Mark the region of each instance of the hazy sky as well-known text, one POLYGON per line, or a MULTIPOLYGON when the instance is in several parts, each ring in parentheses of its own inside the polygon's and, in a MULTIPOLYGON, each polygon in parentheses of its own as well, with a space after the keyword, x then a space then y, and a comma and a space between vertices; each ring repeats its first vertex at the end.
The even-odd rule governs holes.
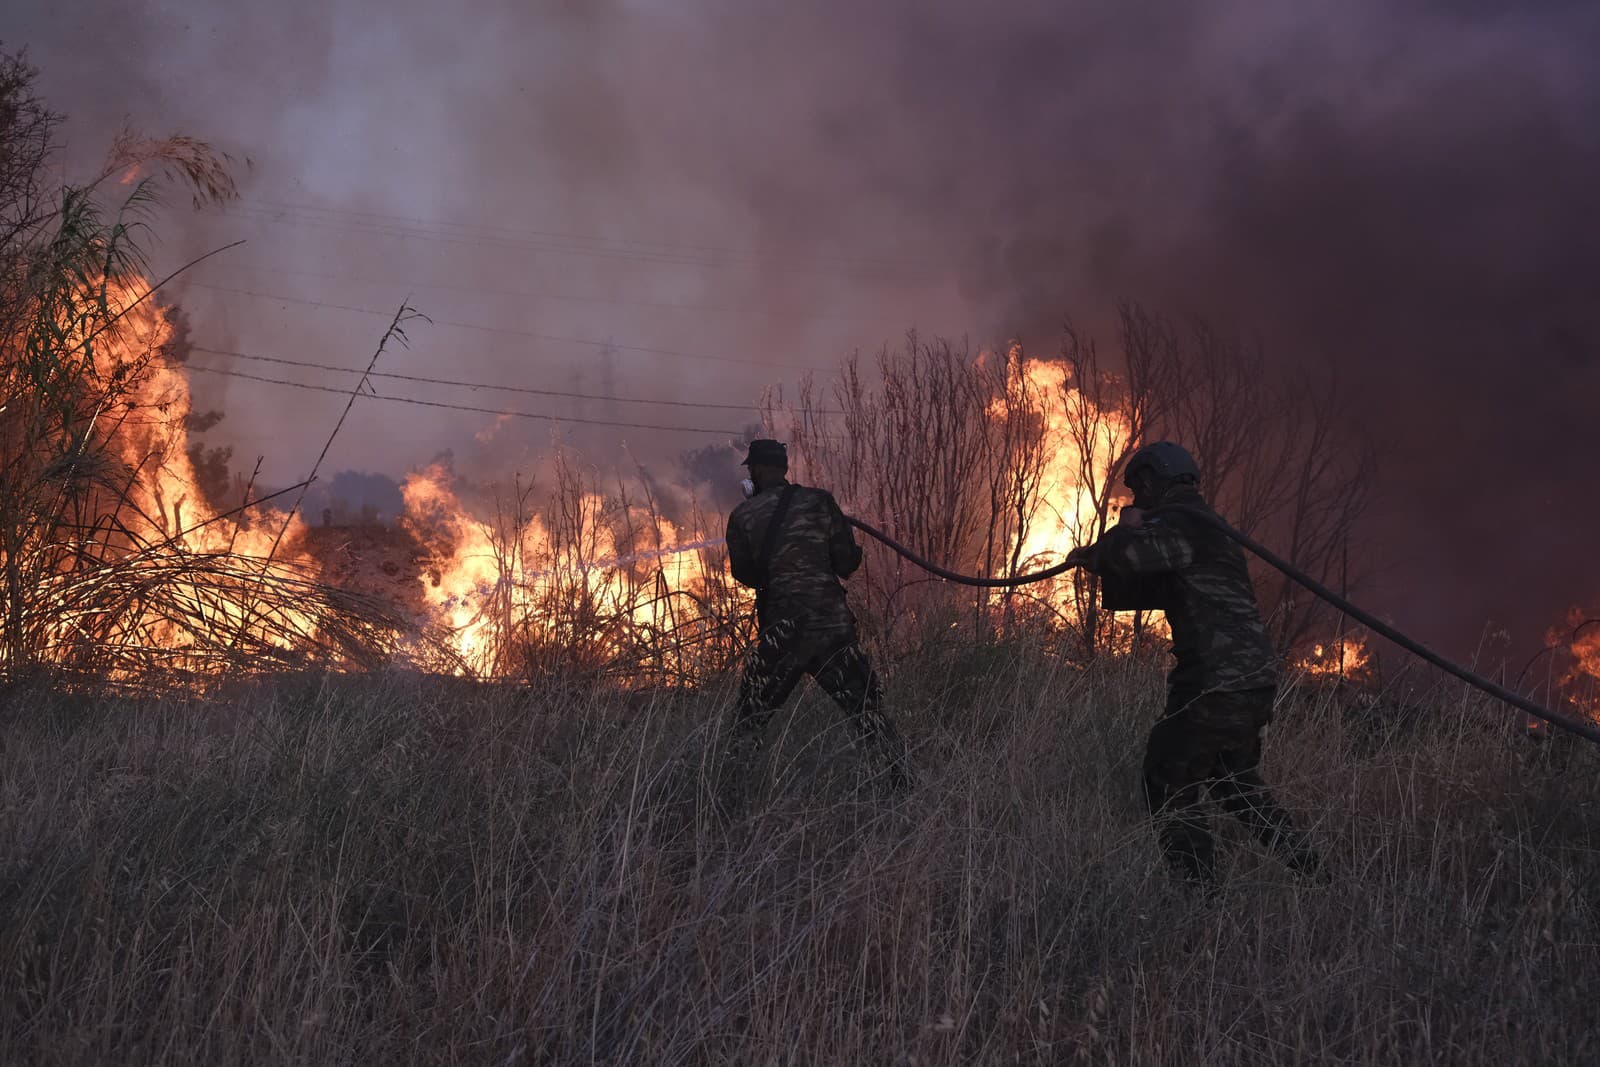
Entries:
MULTIPOLYGON (((28 47, 79 159, 95 157, 118 125, 195 133, 250 161, 240 205, 199 218, 172 213, 159 265, 241 237, 248 244, 204 265, 179 292, 204 347, 351 366, 363 364, 391 309, 405 296, 436 319, 388 369, 543 388, 747 405, 767 386, 895 338, 908 326, 990 342, 1014 333, 1047 350, 1064 315, 1095 323, 1119 296, 1258 333, 1277 359, 1345 367, 1367 429, 1385 432, 1382 608, 1466 647, 1489 620, 1536 633, 1573 600, 1600 601, 1591 550, 1600 515, 1593 470, 1600 317, 1600 4, 1578 3, 1211 2, 616 0, 485 3, 51 3, 22 2, 0 17, 0 40, 28 47)), ((335 450, 335 466, 401 472, 446 448, 483 473, 527 462, 552 436, 550 425, 362 401, 335 450)), ((228 411, 215 433, 283 481, 308 466, 343 402, 336 396, 196 375, 206 401, 228 411)), ((413 393, 451 402, 606 420, 739 430, 746 412, 426 389, 413 393)), ((562 433, 598 454, 621 441, 651 460, 728 436, 567 427, 562 433)), ((348 378, 217 356, 212 365, 324 384, 348 378)))

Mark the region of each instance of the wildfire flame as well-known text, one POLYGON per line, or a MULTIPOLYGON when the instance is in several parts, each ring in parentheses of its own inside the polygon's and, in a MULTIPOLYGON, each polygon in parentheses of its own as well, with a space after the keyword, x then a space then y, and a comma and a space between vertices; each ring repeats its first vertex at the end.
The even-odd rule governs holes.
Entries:
MULTIPOLYGON (((1012 401, 1033 406, 1041 423, 1042 474, 1037 491, 1040 504, 1015 552, 1022 561, 1057 558, 1070 548, 1091 542, 1102 517, 1102 501, 1097 501, 1094 486, 1108 484, 1111 467, 1131 436, 1127 419, 1117 412, 1095 412, 1091 420, 1074 416, 1093 403, 1071 381, 1071 369, 1062 363, 1017 358, 1013 349, 1008 385, 1012 401)), ((997 399, 990 407, 991 417, 1004 417, 1007 402, 997 399)))
POLYGON ((1364 641, 1359 638, 1346 636, 1324 643, 1318 643, 1294 665, 1296 669, 1311 677, 1357 680, 1371 677, 1370 653, 1364 641))
MULTIPOLYGON (((695 522, 681 527, 653 510, 600 494, 579 478, 563 477, 543 502, 522 494, 484 521, 465 501, 449 467, 436 464, 405 477, 401 527, 423 549, 417 573, 422 614, 413 619, 416 634, 443 635, 449 668, 484 677, 512 677, 649 659, 682 678, 692 673, 693 643, 720 630, 724 648, 736 644, 729 635, 749 606, 749 595, 724 579, 718 539, 695 522)), ((298 520, 264 509, 221 520, 203 492, 190 458, 187 427, 193 404, 185 371, 165 354, 174 334, 168 316, 138 282, 108 285, 110 307, 125 314, 115 340, 95 348, 95 370, 102 380, 126 383, 122 408, 105 414, 107 443, 133 476, 126 487, 127 519, 138 545, 159 547, 142 565, 207 554, 317 585, 325 574, 314 543, 298 520)), ((1136 442, 1130 421, 1119 411, 1099 411, 1064 363, 1024 359, 1015 349, 1007 355, 1004 394, 993 399, 988 414, 992 420, 1026 419, 1032 436, 1020 435, 1034 464, 1024 517, 1014 530, 1004 567, 1023 571, 1046 566, 1101 533, 1120 504, 1111 469, 1136 442)), ((269 625, 244 584, 207 591, 203 609, 219 631, 249 634, 262 644, 289 652, 318 636, 319 618, 280 602, 269 625)), ((1309 674, 1361 677, 1369 671, 1369 654, 1361 640, 1346 638, 1314 649, 1298 666, 1309 674)), ((1080 579, 1072 574, 1029 591, 1070 624, 1081 624, 1087 604, 1080 579)), ((156 614, 139 623, 140 638, 180 648, 187 639, 184 628, 156 614)), ((1593 676, 1600 677, 1600 629, 1574 649, 1593 676)), ((1150 632, 1166 631, 1159 614, 1143 623, 1150 632)), ((487 441, 500 428, 495 422, 479 433, 487 441)))
POLYGON ((1589 626, 1584 628, 1570 644, 1570 649, 1575 659, 1575 674, 1600 683, 1600 626, 1589 626))
POLYGON ((56 369, 44 371, 18 363, 7 372, 33 413, 7 426, 11 507, 13 555, 5 561, 9 573, 29 572, 33 583, 8 585, 8 604, 16 625, 7 633, 6 658, 17 665, 31 660, 102 671, 113 680, 129 680, 153 664, 194 675, 227 672, 246 654, 280 654, 287 663, 310 651, 328 663, 341 639, 324 631, 324 618, 295 604, 298 596, 317 587, 321 568, 299 548, 301 525, 264 506, 223 519, 202 490, 189 454, 187 424, 193 408, 187 376, 169 357, 174 327, 143 278, 90 279, 63 309, 56 369))
POLYGON ((1558 684, 1572 700, 1594 718, 1600 719, 1600 621, 1596 621, 1599 613, 1574 608, 1569 610, 1563 626, 1552 628, 1546 635, 1547 646, 1565 651, 1569 658, 1558 684))
POLYGON ((110 440, 122 462, 143 475, 133 482, 128 494, 136 506, 133 513, 147 535, 173 538, 174 545, 201 552, 231 552, 239 555, 266 557, 279 540, 278 558, 301 565, 314 577, 317 570, 315 559, 283 548, 294 545, 304 530, 298 517, 289 520, 285 532, 283 512, 264 509, 248 527, 234 522, 215 522, 216 512, 203 494, 190 457, 187 424, 194 408, 186 372, 165 356, 174 332, 164 310, 133 285, 112 282, 107 284, 108 302, 122 318, 124 329, 94 351, 98 372, 105 379, 127 374, 129 368, 142 366, 142 372, 129 376, 128 417, 116 425, 110 440))
POLYGON ((599 494, 568 485, 559 520, 538 512, 490 524, 474 519, 453 488, 451 472, 440 463, 409 475, 402 486, 405 506, 404 524, 433 554, 421 579, 432 622, 452 635, 456 653, 474 674, 492 676, 529 667, 522 660, 544 648, 577 664, 600 664, 620 651, 617 634, 666 633, 701 622, 696 607, 707 585, 707 551, 721 544, 720 538, 684 537, 670 520, 637 509, 610 505, 599 494))

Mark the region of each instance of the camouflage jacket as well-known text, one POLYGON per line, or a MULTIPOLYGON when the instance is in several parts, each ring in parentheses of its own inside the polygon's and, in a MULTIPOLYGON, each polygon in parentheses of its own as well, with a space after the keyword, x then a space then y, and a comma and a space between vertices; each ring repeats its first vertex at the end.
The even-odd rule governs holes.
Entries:
MULTIPOLYGON (((1150 517, 1141 528, 1114 527, 1089 549, 1086 567, 1097 574, 1121 578, 1159 578, 1163 586, 1160 597, 1170 629, 1175 663, 1169 677, 1169 685, 1197 690, 1231 692, 1276 686, 1280 664, 1263 624, 1243 552, 1233 541, 1201 521, 1178 513, 1150 517)), ((1156 506, 1171 504, 1212 511, 1197 490, 1180 486, 1167 494, 1156 506)))
POLYGON ((758 557, 784 487, 780 485, 761 491, 735 508, 729 518, 726 535, 732 575, 737 581, 758 591, 758 612, 763 625, 779 618, 791 620, 804 632, 845 636, 854 633, 854 623, 840 579, 853 574, 860 564, 863 554, 833 496, 822 489, 796 486, 764 576, 758 557))

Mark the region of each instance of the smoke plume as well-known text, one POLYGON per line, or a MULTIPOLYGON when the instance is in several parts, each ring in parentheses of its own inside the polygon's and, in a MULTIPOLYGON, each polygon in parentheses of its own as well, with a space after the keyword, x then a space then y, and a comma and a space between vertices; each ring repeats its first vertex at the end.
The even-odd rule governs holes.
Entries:
MULTIPOLYGON (((7 47, 28 46, 51 102, 71 115, 72 156, 88 158, 120 122, 201 134, 251 162, 243 203, 216 217, 172 217, 166 259, 246 236, 246 247, 195 273, 183 296, 201 346, 358 366, 402 297, 436 317, 392 370, 597 395, 751 404, 763 388, 896 338, 906 327, 1049 350, 1065 317, 1095 328, 1120 297, 1256 337, 1283 366, 1334 366, 1352 397, 1360 430, 1383 442, 1382 505, 1369 530, 1376 573, 1369 598, 1398 621, 1465 651, 1492 625, 1532 641, 1572 600, 1600 598, 1585 552, 1600 521, 1593 476, 1600 277, 1600 9, 1578 2, 1055 3, 1036 0, 773 3, 753 0, 573 0, 539 3, 291 3, 240 7, 139 1, 25 9, 6 30, 7 47)), ((729 439, 751 412, 455 391, 410 394, 609 422, 696 427, 700 434, 527 420, 485 436, 490 417, 373 402, 357 405, 339 463, 397 474, 447 449, 484 476, 536 464, 554 439, 641 462, 729 439)), ((240 457, 266 453, 281 481, 306 465, 341 400, 219 376, 204 384, 240 457)))

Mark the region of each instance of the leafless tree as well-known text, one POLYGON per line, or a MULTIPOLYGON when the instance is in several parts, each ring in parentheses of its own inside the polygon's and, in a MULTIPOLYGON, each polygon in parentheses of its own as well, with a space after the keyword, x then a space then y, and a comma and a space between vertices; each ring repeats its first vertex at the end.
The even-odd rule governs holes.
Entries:
MULTIPOLYGON (((1349 585, 1350 540, 1367 502, 1372 469, 1370 452, 1348 432, 1332 382, 1276 371, 1260 350, 1219 334, 1199 320, 1182 327, 1131 302, 1119 307, 1116 343, 1108 355, 1092 337, 1068 325, 1051 375, 1036 375, 1019 345, 1009 346, 1004 358, 910 335, 902 348, 880 352, 870 377, 856 356, 846 361, 830 392, 807 380, 792 403, 777 394, 766 403, 766 424, 789 438, 801 477, 814 479, 918 552, 957 568, 1004 576, 1048 565, 1073 546, 1103 536, 1126 495, 1118 476, 1129 454, 1142 443, 1170 437, 1189 446, 1206 472, 1207 495, 1222 513, 1246 532, 1266 537, 1319 577, 1349 585), (1061 529, 1061 543, 1043 556, 1023 558, 1031 530, 1061 529)), ((868 626, 888 635, 903 621, 943 619, 961 604, 982 627, 1010 627, 1021 617, 1044 620, 1066 633, 1084 657, 1140 639, 1144 620, 1113 617, 1100 609, 1098 580, 1082 571, 1065 578, 1072 610, 1037 611, 1038 591, 1018 595, 975 593, 929 582, 895 555, 872 548, 865 599, 868 626)), ((1278 578, 1262 572, 1257 581, 1277 639, 1284 651, 1305 641, 1326 616, 1278 578)))

